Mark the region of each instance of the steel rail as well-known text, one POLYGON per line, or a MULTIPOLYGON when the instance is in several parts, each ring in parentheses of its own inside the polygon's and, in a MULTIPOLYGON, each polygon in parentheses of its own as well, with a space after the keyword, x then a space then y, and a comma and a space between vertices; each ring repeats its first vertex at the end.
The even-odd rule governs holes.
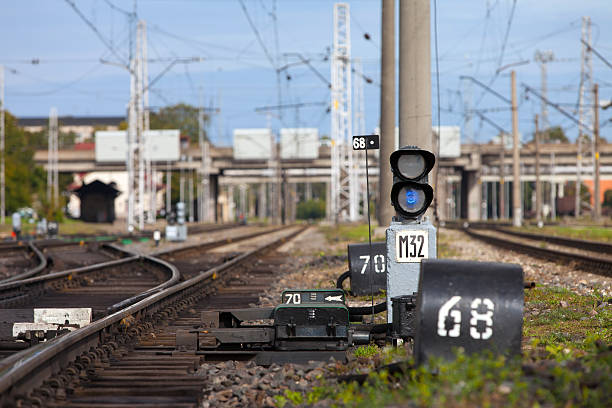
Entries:
POLYGON ((35 275, 39 273, 44 270, 47 266, 47 260, 43 253, 32 243, 28 243, 29 250, 33 252, 39 260, 39 264, 33 268, 25 271, 21 273, 2 280, 0 280, 0 283, 10 282, 19 280, 27 278, 35 275))
MULTIPOLYGON (((226 238, 208 242, 185 245, 175 248, 170 248, 154 252, 150 255, 144 257, 165 263, 174 268, 174 265, 166 262, 158 258, 158 257, 178 252, 196 249, 204 249, 206 250, 233 243, 245 240, 251 238, 276 232, 286 228, 284 227, 278 227, 263 231, 259 231, 252 233, 235 237, 226 238)), ((165 283, 163 283, 142 293, 133 296, 107 308, 109 314, 113 313, 134 303, 148 296, 169 286, 165 283)), ((172 283, 173 284, 180 280, 180 272, 178 276, 172 283)))
POLYGON ((133 254, 132 252, 121 249, 117 247, 113 248, 127 254, 128 257, 95 264, 66 270, 35 277, 30 277, 23 279, 0 283, 0 300, 2 292, 22 286, 28 286, 37 284, 50 282, 56 280, 60 280, 69 276, 72 278, 81 274, 97 270, 103 268, 115 266, 140 259, 140 255, 133 254))
POLYGON ((234 237, 222 238, 218 240, 200 243, 188 244, 173 248, 168 248, 153 252, 150 255, 154 257, 161 257, 172 253, 197 249, 208 249, 248 239, 282 230, 287 227, 277 227, 268 229, 234 237))
MULTIPOLYGON (((0 405, 8 401, 17 394, 25 395, 19 390, 30 390, 71 362, 75 358, 84 353, 90 353, 90 358, 96 358, 95 349, 115 334, 125 333, 134 319, 139 320, 145 317, 151 317, 160 310, 180 301, 179 295, 187 296, 196 292, 199 288, 199 284, 203 284, 215 279, 221 273, 262 252, 297 235, 307 228, 303 227, 291 233, 251 250, 195 276, 188 280, 153 294, 136 303, 88 325, 47 342, 8 357, 0 362, 0 405)), ((132 335, 137 334, 138 328, 134 328, 132 335)))
POLYGON ((612 254, 612 244, 604 242, 599 242, 590 240, 586 240, 564 237, 517 231, 505 228, 499 228, 500 231, 506 234, 512 235, 529 239, 538 240, 558 245, 596 252, 612 254))
POLYGON ((586 271, 608 277, 612 276, 612 262, 610 259, 602 258, 591 255, 584 255, 566 252, 559 250, 545 248, 525 243, 521 243, 486 234, 479 233, 471 229, 463 230, 470 236, 490 244, 506 248, 537 257, 547 259, 554 262, 565 261, 571 261, 576 262, 583 267, 586 271))

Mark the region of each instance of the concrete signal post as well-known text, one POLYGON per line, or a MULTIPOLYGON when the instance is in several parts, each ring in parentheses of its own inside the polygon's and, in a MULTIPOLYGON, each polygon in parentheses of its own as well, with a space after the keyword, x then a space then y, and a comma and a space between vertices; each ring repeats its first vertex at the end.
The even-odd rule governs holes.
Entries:
POLYGON ((427 216, 423 216, 433 200, 434 190, 428 183, 428 175, 435 165, 435 157, 433 153, 414 147, 404 147, 391 154, 390 163, 393 176, 393 184, 391 192, 391 200, 396 214, 386 232, 387 250, 387 300, 388 322, 393 324, 393 299, 402 296, 411 296, 418 291, 420 267, 422 259, 437 258, 436 229, 427 216))

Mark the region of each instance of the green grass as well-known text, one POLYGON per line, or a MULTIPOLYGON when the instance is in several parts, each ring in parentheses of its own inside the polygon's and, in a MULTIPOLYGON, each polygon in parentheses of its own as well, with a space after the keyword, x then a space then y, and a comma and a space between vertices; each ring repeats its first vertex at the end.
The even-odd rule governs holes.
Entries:
POLYGON ((572 352, 577 352, 591 346, 593 342, 600 341, 605 343, 612 344, 612 306, 597 307, 606 300, 600 293, 596 292, 592 295, 588 296, 579 295, 563 288, 553 287, 537 287, 525 292, 525 312, 523 332, 524 341, 534 346, 551 347, 561 347, 572 352))
POLYGON ((612 228, 608 227, 592 226, 545 226, 542 228, 538 228, 534 226, 526 226, 517 230, 539 234, 543 234, 580 239, 608 242, 612 242, 612 228))
POLYGON ((459 253, 455 250, 451 248, 450 244, 450 240, 449 236, 443 233, 438 233, 437 246, 437 251, 438 249, 437 256, 439 258, 451 258, 458 257, 459 253))
POLYGON ((355 349, 353 353, 355 357, 360 358, 369 358, 374 356, 375 355, 379 354, 380 350, 381 349, 377 346, 372 344, 365 346, 359 346, 359 347, 355 349))
POLYGON ((580 295, 560 287, 538 287, 525 292, 525 314, 523 330, 523 356, 510 359, 489 354, 466 356, 459 350, 455 361, 432 361, 415 368, 400 348, 398 352, 372 345, 359 347, 352 353, 360 364, 357 368, 338 364, 308 392, 287 391, 276 397, 277 407, 308 406, 319 403, 323 406, 350 407, 392 406, 429 407, 532 407, 537 406, 612 407, 612 307, 606 304, 607 299, 597 292, 590 295, 580 295), (367 371, 371 371, 365 384, 339 383, 333 379, 336 375, 367 371), (399 359, 407 361, 403 373, 391 375, 387 372, 372 369, 399 359))
MULTIPOLYGON (((339 242, 343 241, 356 242, 368 242, 368 224, 341 224, 336 226, 324 226, 320 227, 328 242, 339 242)), ((374 226, 372 226, 372 241, 380 241, 384 240, 384 237, 374 237, 374 226)))
POLYGON ((526 364, 519 358, 508 359, 504 357, 487 354, 467 356, 458 351, 455 361, 434 360, 413 369, 407 363, 402 373, 391 375, 385 370, 371 371, 366 382, 362 385, 355 383, 338 383, 330 379, 321 379, 320 384, 307 393, 288 391, 276 397, 277 407, 312 405, 319 402, 323 406, 352 407, 392 406, 429 407, 507 407, 564 406, 607 407, 612 403, 612 353, 594 349, 589 354, 579 359, 552 360, 526 364))

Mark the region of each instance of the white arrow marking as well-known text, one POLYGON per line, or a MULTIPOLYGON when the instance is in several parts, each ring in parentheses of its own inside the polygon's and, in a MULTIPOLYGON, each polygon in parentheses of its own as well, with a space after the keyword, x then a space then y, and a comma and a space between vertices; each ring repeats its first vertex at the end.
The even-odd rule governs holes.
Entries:
POLYGON ((327 301, 335 301, 342 302, 342 295, 338 295, 336 296, 328 296, 324 299, 327 301))

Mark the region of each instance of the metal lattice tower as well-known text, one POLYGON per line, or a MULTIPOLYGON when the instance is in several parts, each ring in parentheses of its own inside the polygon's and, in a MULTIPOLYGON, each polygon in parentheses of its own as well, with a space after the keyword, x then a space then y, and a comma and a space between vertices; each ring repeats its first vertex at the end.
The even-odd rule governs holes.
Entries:
POLYGON ((145 132, 149 126, 148 103, 148 78, 146 40, 146 25, 144 21, 138 21, 136 31, 136 43, 135 52, 131 54, 129 70, 130 74, 130 100, 128 110, 128 152, 127 159, 128 179, 128 231, 132 231, 138 222, 138 230, 144 230, 145 214, 153 212, 152 216, 154 221, 155 206, 152 200, 147 200, 147 192, 150 196, 153 189, 152 168, 148 153, 149 145, 145 139, 145 132))
POLYGON ((349 5, 345 3, 336 3, 334 7, 333 20, 334 25, 333 44, 333 51, 331 65, 332 86, 331 91, 331 105, 332 109, 331 122, 331 140, 332 144, 331 161, 331 217, 334 222, 349 220, 356 221, 358 217, 357 175, 353 163, 353 152, 350 145, 352 135, 351 102, 351 71, 350 48, 350 22, 349 5))
POLYGON ((58 124, 57 109, 53 107, 50 110, 48 136, 48 155, 47 178, 47 199, 50 205, 55 209, 56 209, 59 203, 59 191, 58 168, 58 124))
MULTIPOLYGON (((592 38, 591 33, 591 22, 590 17, 583 17, 581 34, 582 42, 581 65, 581 74, 579 96, 579 120, 582 126, 579 126, 579 132, 577 140, 577 160, 575 216, 579 218, 582 202, 580 192, 584 156, 589 152, 585 147, 585 130, 591 137, 593 128, 593 109, 594 103, 592 94, 593 86, 593 73, 591 43, 592 38)), ((591 150, 594 149, 593 143, 591 150)), ((591 154, 592 158, 595 155, 591 154)))
POLYGON ((540 117, 541 123, 541 127, 545 132, 549 129, 548 112, 548 104, 546 103, 547 95, 547 63, 554 61, 554 55, 552 51, 541 51, 537 50, 534 56, 534 60, 540 65, 541 73, 541 89, 540 91, 543 98, 541 102, 541 112, 540 117))
MULTIPOLYGON (((357 74, 353 83, 353 89, 355 105, 355 111, 353 117, 354 121, 353 128, 355 135, 362 135, 366 133, 365 114, 365 106, 364 85, 363 68, 361 58, 355 58, 353 61, 354 72, 357 74)), ((365 169, 362 164, 365 162, 365 151, 356 151, 354 155, 355 163, 357 174, 357 181, 356 185, 358 189, 356 196, 361 198, 362 203, 361 210, 361 217, 367 217, 367 207, 368 203, 367 190, 365 184, 365 178, 359 178, 361 174, 365 173, 365 169)))

